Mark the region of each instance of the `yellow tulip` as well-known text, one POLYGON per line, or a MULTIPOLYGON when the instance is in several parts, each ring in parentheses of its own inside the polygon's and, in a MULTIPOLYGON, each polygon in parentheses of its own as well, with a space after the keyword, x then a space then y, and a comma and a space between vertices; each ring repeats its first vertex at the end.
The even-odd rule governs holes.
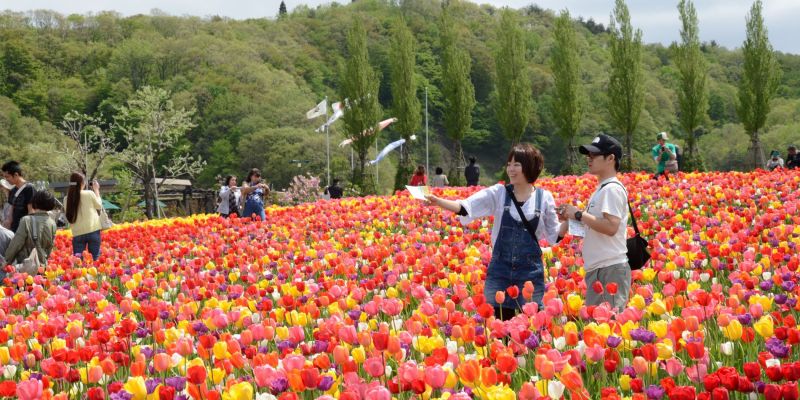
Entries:
POLYGON ((366 357, 365 350, 362 346, 357 346, 359 347, 354 348, 351 353, 354 360, 357 364, 362 364, 364 361, 366 357))
POLYGON ((215 358, 223 360, 230 358, 230 354, 227 348, 227 343, 223 341, 217 341, 213 347, 213 353, 215 358))
POLYGON ((671 345, 667 343, 661 342, 656 344, 657 354, 658 352, 658 358, 662 360, 667 360, 673 357, 673 349, 671 345))
POLYGON ((567 298, 567 304, 569 309, 573 312, 578 312, 583 305, 583 300, 581 296, 576 294, 570 294, 567 298))
POLYGON ((619 379, 620 384, 620 388, 624 391, 629 391, 630 389, 631 377, 628 375, 622 374, 619 379))
POLYGON ((231 386, 224 394, 223 392, 222 400, 250 400, 254 398, 254 390, 252 385, 248 382, 241 382, 231 386))
POLYGON ((132 395, 132 400, 145 400, 147 397, 147 389, 144 378, 140 376, 135 377, 130 377, 123 387, 126 391, 132 395))
POLYGON ((753 326, 757 333, 761 336, 765 338, 772 336, 774 331, 774 325, 771 316, 765 315, 758 320, 753 326))
POLYGON ((731 340, 739 340, 742 336, 743 332, 743 328, 741 324, 738 319, 732 319, 726 328, 722 328, 724 336, 731 340))
POLYGON ((663 320, 659 320, 657 321, 651 321, 648 325, 648 329, 656 334, 657 338, 662 338, 666 336, 668 328, 667 322, 663 320))

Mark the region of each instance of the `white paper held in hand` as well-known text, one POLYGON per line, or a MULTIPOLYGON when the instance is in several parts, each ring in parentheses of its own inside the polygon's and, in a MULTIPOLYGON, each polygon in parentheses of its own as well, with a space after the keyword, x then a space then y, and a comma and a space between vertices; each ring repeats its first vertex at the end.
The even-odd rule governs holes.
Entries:
POLYGON ((568 233, 573 236, 585 237, 586 231, 586 225, 581 222, 575 221, 577 220, 570 219, 568 223, 568 233))
POLYGON ((412 197, 418 199, 427 201, 428 200, 424 197, 430 193, 429 186, 410 186, 406 185, 406 189, 408 190, 412 197))

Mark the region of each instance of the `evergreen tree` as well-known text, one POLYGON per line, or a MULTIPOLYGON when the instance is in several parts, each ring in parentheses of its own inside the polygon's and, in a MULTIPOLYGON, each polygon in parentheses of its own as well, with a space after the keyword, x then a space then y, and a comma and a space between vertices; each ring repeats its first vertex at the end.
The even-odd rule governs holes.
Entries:
POLYGON ((623 156, 622 164, 624 169, 630 171, 633 167, 633 136, 637 127, 642 108, 643 98, 642 39, 641 29, 634 30, 630 21, 630 13, 624 0, 616 0, 610 24, 611 34, 610 40, 611 68, 608 89, 608 105, 612 126, 624 136, 624 146, 628 156, 623 156))
POLYGON ((701 155, 697 150, 697 138, 694 133, 707 117, 708 103, 707 77, 708 73, 707 63, 700 49, 698 21, 694 5, 691 0, 681 0, 678 6, 682 25, 681 34, 681 43, 673 48, 675 63, 679 73, 679 85, 677 89, 679 112, 678 119, 686 141, 686 154, 683 158, 682 168, 688 171, 704 169, 701 155))
POLYGON ((454 143, 453 159, 449 172, 451 185, 458 186, 465 184, 463 175, 464 159, 462 144, 463 138, 471 127, 472 119, 471 114, 475 104, 474 87, 470 79, 471 60, 469 55, 458 43, 454 24, 450 15, 449 6, 444 6, 442 11, 440 36, 442 57, 442 91, 444 99, 444 124, 447 135, 454 143))
POLYGON ((286 16, 287 12, 287 8, 284 0, 282 0, 279 6, 279 18, 282 18, 286 16))
POLYGON ((495 96, 495 109, 499 123, 507 137, 515 144, 519 142, 529 122, 532 103, 532 86, 527 70, 526 53, 524 35, 515 12, 505 7, 501 14, 497 32, 498 45, 495 54, 495 59, 497 78, 495 96))
POLYGON ((580 70, 574 26, 568 11, 564 10, 556 20, 554 32, 555 43, 551 52, 550 64, 554 79, 554 88, 552 112, 552 116, 557 128, 556 133, 566 141, 567 161, 561 171, 565 173, 573 173, 577 165, 573 145, 574 139, 579 129, 583 112, 583 98, 580 83, 580 70))
POLYGON ((364 182, 365 166, 369 149, 374 144, 377 137, 376 126, 382 113, 378 100, 379 79, 369 62, 366 31, 359 18, 355 18, 352 26, 349 30, 347 36, 347 56, 341 77, 340 92, 341 98, 346 99, 346 109, 342 117, 348 137, 354 138, 352 145, 357 153, 358 161, 353 170, 352 183, 360 190, 365 191, 367 182, 364 182))
POLYGON ((781 72, 771 45, 768 38, 767 30, 764 24, 762 13, 762 2, 757 0, 753 5, 747 18, 746 38, 742 50, 744 58, 743 71, 739 85, 737 114, 751 140, 750 149, 753 168, 764 167, 764 157, 759 136, 770 110, 770 101, 777 89, 781 72))
POLYGON ((410 138, 419 128, 421 121, 421 109, 420 102, 417 96, 417 84, 414 76, 415 64, 415 45, 413 35, 403 19, 399 18, 394 22, 390 57, 391 61, 391 89, 393 101, 393 114, 398 120, 394 127, 406 141, 400 154, 400 161, 395 179, 395 189, 402 189, 408 181, 413 171, 413 162, 410 157, 410 151, 411 143, 410 138))

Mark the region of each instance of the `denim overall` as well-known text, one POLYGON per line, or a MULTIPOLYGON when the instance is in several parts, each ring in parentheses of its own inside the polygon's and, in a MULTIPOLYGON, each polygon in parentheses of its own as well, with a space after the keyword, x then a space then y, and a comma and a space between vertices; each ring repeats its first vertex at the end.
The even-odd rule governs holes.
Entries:
MULTIPOLYGON (((522 222, 514 220, 510 213, 510 207, 516 207, 512 204, 510 196, 506 195, 499 234, 494 246, 484 287, 484 295, 488 303, 495 307, 518 309, 528 301, 522 296, 522 290, 526 281, 532 281, 535 290, 531 301, 538 303, 541 310, 543 295, 545 290, 544 275, 542 259, 542 251, 538 243, 534 241, 522 222), (504 291, 512 285, 516 285, 519 289, 519 296, 515 299, 510 298, 507 293, 504 303, 500 305, 495 302, 496 291, 504 291)), ((529 221, 532 227, 537 228, 540 218, 543 189, 537 188, 535 194, 536 198, 535 217, 529 221)))
POLYGON ((261 221, 265 221, 265 215, 263 199, 264 189, 258 188, 249 193, 246 197, 244 208, 242 213, 242 217, 249 218, 253 216, 253 214, 261 219, 261 221))

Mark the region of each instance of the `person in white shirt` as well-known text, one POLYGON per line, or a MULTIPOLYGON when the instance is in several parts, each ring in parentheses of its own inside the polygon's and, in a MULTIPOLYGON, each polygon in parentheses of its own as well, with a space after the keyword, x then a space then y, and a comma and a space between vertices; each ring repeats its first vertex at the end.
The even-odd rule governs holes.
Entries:
POLYGON ((588 172, 598 178, 598 187, 590 199, 586 210, 582 211, 570 203, 559 208, 559 217, 563 222, 559 229, 559 236, 563 237, 568 231, 568 220, 575 220, 585 225, 585 236, 583 240, 582 254, 584 261, 587 305, 598 305, 607 302, 619 312, 627 305, 631 283, 631 271, 628 264, 626 238, 628 216, 627 191, 616 176, 622 154, 622 146, 615 138, 601 133, 588 145, 584 145, 579 148, 580 153, 586 155, 588 163, 588 172), (616 292, 613 288, 609 283, 616 284, 616 292), (596 288, 596 282, 603 286, 596 288))
POLYGON ((236 186, 238 177, 229 175, 225 179, 224 184, 221 188, 218 195, 220 200, 217 210, 218 213, 227 218, 234 214, 239 216, 240 212, 239 209, 240 205, 241 193, 240 189, 236 186))
POLYGON ((536 302, 541 309, 545 287, 542 254, 539 241, 543 239, 553 245, 557 240, 558 222, 553 195, 549 191, 533 185, 544 168, 544 158, 539 150, 526 142, 514 146, 508 155, 506 170, 510 184, 506 186, 498 184, 482 189, 466 199, 456 201, 443 199, 433 195, 426 196, 429 202, 439 207, 459 214, 462 224, 466 224, 478 218, 494 216, 494 222, 491 233, 492 254, 484 285, 485 301, 494 307, 496 317, 505 320, 509 319, 528 301, 523 294, 526 283, 530 282, 534 289, 530 300, 536 302), (508 290, 515 285, 519 296, 513 299, 508 290), (533 235, 522 220, 518 209, 522 211, 533 235), (501 303, 496 300, 505 297, 501 303), (497 295, 501 291, 506 295, 497 295))
POLYGON ((444 187, 450 185, 447 176, 443 173, 443 169, 440 167, 436 167, 435 171, 435 175, 431 177, 430 182, 430 187, 444 187))

